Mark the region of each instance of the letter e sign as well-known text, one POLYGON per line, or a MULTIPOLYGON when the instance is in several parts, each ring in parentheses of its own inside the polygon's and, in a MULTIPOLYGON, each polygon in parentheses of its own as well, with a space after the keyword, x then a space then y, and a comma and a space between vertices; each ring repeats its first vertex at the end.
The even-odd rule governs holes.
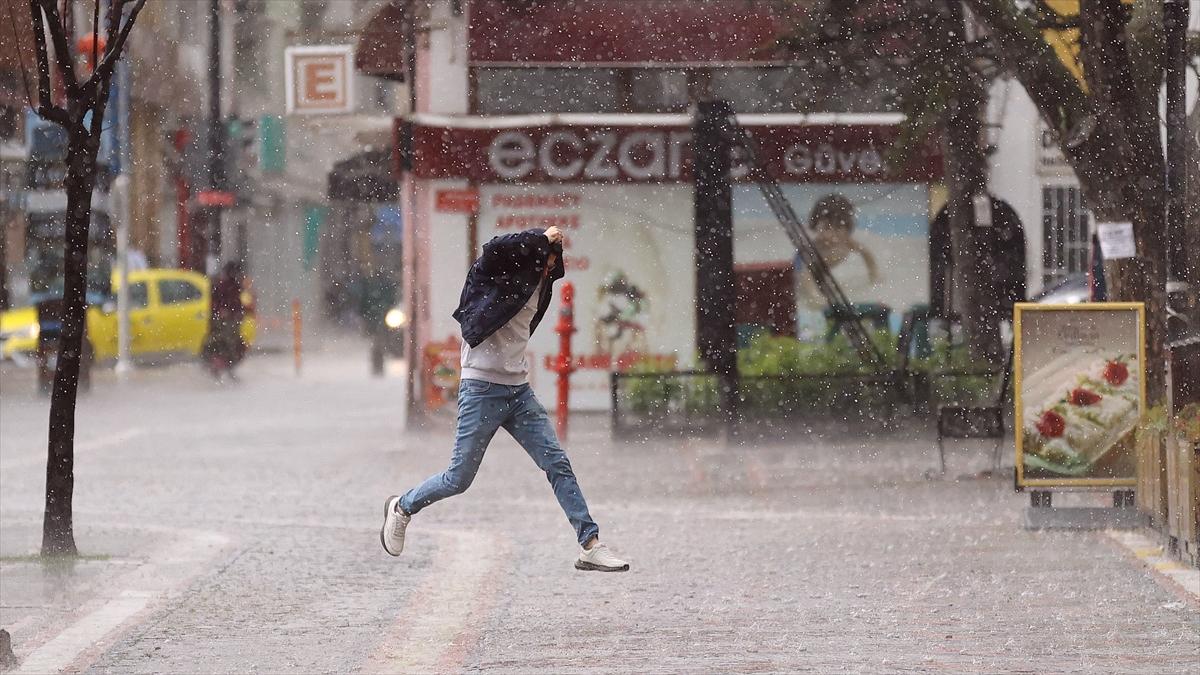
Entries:
POLYGON ((349 45, 331 45, 327 46, 302 46, 288 47, 285 52, 287 110, 288 114, 327 114, 352 112, 354 104, 353 47, 349 45))

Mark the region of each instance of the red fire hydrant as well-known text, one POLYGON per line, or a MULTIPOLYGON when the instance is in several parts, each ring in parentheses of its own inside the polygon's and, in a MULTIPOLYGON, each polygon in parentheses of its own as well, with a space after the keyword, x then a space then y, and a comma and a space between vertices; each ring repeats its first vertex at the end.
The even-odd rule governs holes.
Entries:
POLYGON ((559 318, 555 328, 560 340, 560 350, 553 369, 558 375, 557 420, 557 433, 560 440, 566 440, 568 427, 568 410, 570 387, 569 378, 574 369, 572 361, 571 344, 571 336, 576 330, 573 316, 574 290, 572 282, 565 282, 562 289, 562 305, 559 312, 559 318))

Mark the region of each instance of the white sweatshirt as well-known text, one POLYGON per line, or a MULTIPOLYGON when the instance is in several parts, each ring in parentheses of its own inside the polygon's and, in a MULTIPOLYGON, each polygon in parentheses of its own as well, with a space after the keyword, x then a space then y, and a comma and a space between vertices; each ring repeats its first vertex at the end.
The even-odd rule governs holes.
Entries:
POLYGON ((461 378, 480 380, 497 384, 513 386, 527 383, 529 366, 526 352, 532 321, 536 313, 543 281, 538 284, 530 298, 513 318, 473 349, 464 339, 460 350, 461 378))

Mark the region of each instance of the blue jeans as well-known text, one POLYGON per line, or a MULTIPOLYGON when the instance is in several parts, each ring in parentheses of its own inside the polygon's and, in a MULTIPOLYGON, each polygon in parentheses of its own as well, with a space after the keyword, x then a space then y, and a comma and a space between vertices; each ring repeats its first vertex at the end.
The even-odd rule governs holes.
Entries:
POLYGON ((498 429, 502 427, 517 440, 547 477, 559 503, 576 532, 579 543, 583 545, 598 534, 598 527, 591 517, 567 456, 561 447, 545 410, 537 400, 529 384, 510 386, 465 378, 460 384, 458 401, 459 405, 455 446, 449 467, 442 473, 432 476, 400 498, 400 506, 406 514, 413 515, 434 502, 464 492, 474 480, 488 445, 498 429))

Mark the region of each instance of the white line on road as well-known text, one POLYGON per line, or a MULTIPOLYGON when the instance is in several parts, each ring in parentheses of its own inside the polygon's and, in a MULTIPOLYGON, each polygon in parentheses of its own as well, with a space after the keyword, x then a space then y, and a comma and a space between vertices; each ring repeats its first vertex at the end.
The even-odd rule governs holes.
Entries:
MULTIPOLYGON (((145 435, 147 431, 143 428, 135 427, 104 436, 85 439, 75 444, 76 452, 88 453, 103 450, 123 444, 145 435)), ((7 470, 18 467, 42 464, 46 463, 46 456, 43 452, 18 457, 10 461, 0 463, 0 467, 7 470)))
POLYGON ((150 600, 149 594, 129 592, 122 597, 111 600, 98 609, 88 614, 26 657, 13 675, 56 673, 62 671, 81 653, 93 646, 95 642, 121 626, 125 621, 145 608, 150 600))
POLYGON ((423 673, 456 672, 462 669, 459 661, 475 633, 472 628, 483 620, 497 585, 494 579, 498 561, 508 558, 496 538, 478 533, 458 531, 438 531, 436 535, 443 539, 433 562, 434 571, 402 610, 400 619, 386 634, 379 649, 368 660, 362 670, 372 673, 423 673))
POLYGON ((215 532, 143 526, 139 529, 160 531, 173 535, 169 541, 151 553, 145 563, 115 580, 111 586, 120 590, 112 597, 25 656, 13 674, 40 674, 82 670, 107 646, 140 614, 205 569, 206 564, 229 544, 229 538, 215 532))

